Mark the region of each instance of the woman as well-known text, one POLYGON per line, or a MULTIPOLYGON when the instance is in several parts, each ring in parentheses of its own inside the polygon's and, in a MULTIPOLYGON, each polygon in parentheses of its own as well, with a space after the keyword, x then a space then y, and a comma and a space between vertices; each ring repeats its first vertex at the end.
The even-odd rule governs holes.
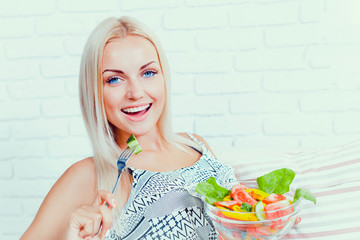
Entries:
POLYGON ((142 25, 132 18, 124 17, 119 19, 111 18, 100 23, 90 36, 83 52, 80 74, 80 97, 83 116, 93 146, 94 156, 75 163, 61 176, 45 198, 33 222, 21 239, 172 239, 176 237, 190 239, 217 239, 217 234, 210 220, 204 212, 203 203, 200 199, 194 197, 186 190, 212 176, 216 177, 219 182, 233 181, 235 178, 230 167, 217 161, 202 138, 195 135, 182 133, 176 134, 172 133, 170 121, 169 76, 167 61, 159 44, 149 31, 142 25), (122 172, 119 186, 114 194, 110 193, 117 176, 116 160, 122 150, 126 148, 126 140, 131 134, 135 135, 143 151, 137 155, 133 155, 127 162, 127 166, 122 172))

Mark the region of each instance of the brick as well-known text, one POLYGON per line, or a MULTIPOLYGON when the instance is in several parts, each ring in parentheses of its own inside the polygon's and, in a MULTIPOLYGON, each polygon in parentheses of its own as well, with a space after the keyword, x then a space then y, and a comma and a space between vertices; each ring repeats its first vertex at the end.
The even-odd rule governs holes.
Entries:
POLYGON ((229 21, 230 25, 234 27, 257 26, 270 25, 289 24, 296 23, 298 20, 299 5, 297 2, 289 1, 284 2, 269 4, 249 4, 238 6, 232 7, 229 11, 229 21))
POLYGON ((235 68, 240 71, 247 71, 270 70, 296 70, 305 68, 304 49, 305 48, 299 47, 290 49, 284 48, 278 49, 256 50, 240 52, 235 54, 235 68))
POLYGON ((210 116, 221 115, 228 112, 228 98, 225 96, 173 96, 173 111, 176 116, 197 115, 202 116, 200 115, 210 116))
POLYGON ((9 94, 8 93, 6 84, 2 82, 0 82, 0 102, 1 102, 9 98, 9 94))
POLYGON ((197 94, 208 94, 206 95, 215 94, 241 93, 248 92, 253 92, 259 90, 261 86, 262 73, 258 72, 230 72, 232 73, 216 74, 199 74, 195 75, 195 90, 197 94))
POLYGON ((1 31, 0 34, 0 38, 15 38, 28 37, 32 35, 34 31, 33 21, 28 18, 24 17, 17 17, 15 18, 2 18, 0 22, 0 27, 1 31), (21 29, 21 31, 18 30, 21 29))
POLYGON ((290 92, 293 91, 299 92, 304 91, 327 90, 336 89, 332 79, 330 78, 329 71, 326 69, 313 70, 311 69, 304 71, 290 71, 268 72, 264 73, 263 84, 264 89, 267 91, 290 92))
POLYGON ((194 117, 190 116, 191 117, 174 116, 173 119, 173 131, 176 132, 194 132, 194 117))
POLYGON ((176 95, 172 97, 172 103, 171 101, 173 115, 177 117, 178 116, 191 116, 193 112, 193 105, 196 98, 195 96, 176 96, 176 95))
POLYGON ((41 0, 33 1, 13 0, 15 1, 10 1, 6 3, 5 7, 0 8, 0 16, 4 17, 15 16, 13 17, 26 16, 47 15, 54 13, 55 9, 54 1, 41 0))
POLYGON ((340 134, 356 134, 356 133, 360 135, 360 123, 359 125, 360 119, 360 114, 358 113, 349 113, 345 114, 339 114, 334 117, 334 127, 335 133, 340 134))
POLYGON ((26 39, 14 40, 10 41, 6 44, 5 48, 6 54, 9 59, 33 58, 52 57, 58 57, 62 55, 63 51, 63 45, 60 39, 54 38, 48 38, 44 39, 44 38, 39 39, 31 38, 33 39, 24 38, 26 39))
POLYGON ((8 198, 0 197, 0 205, 3 206, 12 206, 10 207, 4 207, 0 208, 0 216, 21 216, 19 215, 23 214, 23 210, 21 202, 19 199, 8 198))
POLYGON ((169 54, 169 62, 173 72, 178 73, 223 73, 228 72, 232 70, 233 63, 232 56, 227 53, 221 53, 199 52, 195 52, 191 53, 173 53, 169 54))
POLYGON ((236 135, 250 135, 259 134, 262 130, 261 131, 262 126, 260 118, 256 115, 243 115, 239 116, 217 116, 209 118, 210 117, 199 117, 195 119, 195 131, 201 135, 212 137, 219 137, 228 136, 228 137, 236 135))
POLYGON ((64 41, 64 48, 66 53, 70 56, 81 56, 86 42, 87 38, 86 36, 68 36, 64 41))
POLYGON ((2 192, 2 196, 5 197, 15 197, 13 198, 22 197, 45 197, 48 192, 54 183, 55 183, 56 179, 37 179, 32 180, 26 179, 28 180, 22 179, 23 180, 16 179, 12 179, 10 180, 0 180, 0 185, 4 187, 3 188, 4 192, 2 192))
POLYGON ((14 240, 19 239, 29 226, 31 223, 33 219, 32 217, 16 216, 8 216, 6 217, 0 218, 0 224, 2 229, 3 235, 1 236, 0 234, 2 240, 14 240))
POLYGON ((177 94, 190 94, 194 93, 194 77, 191 75, 179 73, 173 73, 171 77, 171 93, 176 95, 177 94))
POLYGON ((196 45, 198 49, 203 50, 214 50, 218 51, 229 50, 247 50, 259 48, 263 46, 263 33, 261 29, 256 29, 243 28, 239 29, 221 29, 201 31, 196 35, 196 45))
POLYGON ((10 150, 12 149, 13 149, 14 144, 9 142, 8 140, 1 140, 0 143, 0 153, 1 151, 0 157, 0 161, 4 160, 8 160, 14 158, 15 154, 15 153, 10 150), (10 146, 10 149, 9 148, 10 146))
POLYGON ((38 61, 30 60, 16 60, 12 61, 6 61, 1 63, 0 68, 0 80, 15 80, 28 79, 36 77, 38 77, 39 73, 39 66, 37 62, 38 61))
POLYGON ((341 26, 351 25, 355 26, 360 24, 360 20, 358 16, 358 10, 360 7, 360 2, 356 0, 327 0, 326 3, 326 19, 323 20, 327 22, 327 24, 341 26))
POLYGON ((230 112, 235 114, 244 113, 283 113, 296 111, 298 107, 298 96, 291 94, 284 95, 284 94, 280 95, 274 94, 263 94, 256 93, 252 94, 244 94, 237 96, 231 97, 230 104, 230 112))
POLYGON ((156 36, 157 36, 164 49, 165 52, 184 51, 191 51, 195 50, 195 40, 196 33, 191 31, 181 31, 183 30, 175 31, 166 31, 162 30, 156 32, 156 36))
POLYGON ((317 22, 321 20, 323 15, 324 15, 325 9, 325 1, 323 0, 302 0, 300 4, 300 18, 302 22, 317 22))
POLYGON ((13 138, 18 140, 35 139, 40 139, 58 137, 64 137, 68 136, 68 132, 67 119, 34 119, 36 120, 22 121, 16 121, 11 124, 11 133, 13 138))
POLYGON ((70 77, 72 78, 67 78, 67 80, 65 82, 65 88, 67 95, 73 98, 75 98, 79 99, 79 82, 78 78, 70 77))
POLYGON ((65 95, 65 85, 63 79, 41 80, 36 80, 30 79, 23 81, 19 82, 19 81, 12 82, 8 84, 8 89, 10 97, 17 100, 33 99, 38 98, 50 98, 59 97, 65 95))
POLYGON ((93 1, 79 0, 75 2, 71 0, 60 0, 58 1, 57 2, 57 6, 59 10, 66 12, 93 12, 110 11, 114 11, 114 9, 118 9, 118 4, 116 0, 105 0, 100 2, 98 1, 93 1))
POLYGON ((133 10, 129 10, 128 15, 137 19, 147 26, 153 33, 157 35, 158 31, 164 31, 163 22, 163 15, 166 10, 161 8, 149 10, 145 8, 141 8, 134 11, 133 10))
MULTIPOLYGON (((0 179, 11 179, 13 176, 13 166, 11 162, 12 161, 0 161, 0 179)), ((0 216, 1 214, 1 209, 0 211, 0 216)), ((1 203, 1 198, 0 201, 1 203)))
POLYGON ((69 166, 62 159, 46 158, 28 158, 26 159, 20 159, 14 162, 15 174, 16 178, 20 180, 24 179, 28 179, 30 181, 36 180, 44 178, 49 179, 56 179, 60 177, 69 166), (28 170, 31 169, 31 171, 28 170))
POLYGON ((5 122, 0 122, 0 140, 6 140, 10 138, 10 132, 9 123, 5 122))
POLYGON ((88 136, 84 122, 82 118, 80 117, 78 118, 74 118, 70 120, 68 125, 70 137, 71 136, 87 137, 88 136))
POLYGON ((48 146, 49 156, 58 158, 59 157, 79 157, 79 159, 88 157, 88 156, 92 155, 92 151, 90 143, 88 138, 86 137, 70 137, 72 138, 60 139, 52 139, 48 141, 48 146))
POLYGON ((301 146, 305 148, 312 147, 317 147, 321 148, 328 147, 337 147, 341 145, 346 144, 353 141, 357 139, 359 139, 360 135, 358 134, 355 134, 351 135, 334 135, 314 136, 308 136, 304 137, 301 141, 301 146))
POLYGON ((2 151, 1 151, 4 156, 0 156, 1 157, 3 157, 7 155, 14 159, 15 158, 20 158, 18 159, 27 158, 32 158, 30 157, 38 158, 46 156, 47 154, 46 142, 43 140, 36 140, 33 139, 29 140, 13 140, 8 142, 2 143, 2 146, 0 146, 2 151))
POLYGON ((299 147, 300 141, 300 137, 298 136, 266 136, 261 135, 257 136, 254 136, 236 137, 234 141, 234 146, 243 149, 255 149, 253 150, 259 151, 259 149, 266 149, 270 148, 274 150, 275 149, 282 149, 284 152, 284 149, 289 148, 295 148, 299 147))
POLYGON ((4 102, 0 103, 0 120, 8 120, 31 119, 36 118, 40 116, 40 106, 38 101, 32 101, 28 100, 30 101, 12 101, 4 102))
POLYGON ((164 28, 169 30, 188 29, 188 30, 195 29, 202 29, 221 28, 227 26, 227 9, 223 8, 213 8, 205 7, 200 9, 202 10, 189 8, 172 10, 166 11, 164 14, 163 20, 164 28))
POLYGON ((300 107, 302 111, 309 112, 315 112, 326 111, 330 112, 343 111, 356 111, 360 110, 360 94, 356 91, 342 91, 336 92, 332 91, 329 92, 310 93, 301 97, 300 100, 300 107))
POLYGON ((63 57, 65 58, 47 60, 42 62, 40 65, 41 73, 44 77, 77 77, 79 73, 80 65, 80 58, 78 57, 63 57))
POLYGON ((281 114, 277 115, 269 115, 264 118, 264 133, 267 135, 296 135, 319 134, 324 134, 331 133, 333 128, 331 114, 314 114, 310 115, 302 114, 281 114))
POLYGON ((98 22, 97 21, 96 15, 89 19, 88 15, 76 14, 63 14, 59 15, 44 16, 39 17, 34 20, 34 24, 36 33, 41 36, 63 36, 83 35, 87 37, 88 35, 93 29, 98 22))
POLYGON ((330 67, 331 63, 331 59, 334 57, 330 50, 328 49, 332 47, 318 46, 311 46, 306 49, 306 57, 309 64, 312 68, 326 68, 330 67))
MULTIPOLYGON (((191 0, 185 0, 185 4, 186 6, 195 7, 213 6, 216 6, 223 5, 227 4, 227 1, 221 0, 199 0, 195 1, 191 0)), ((242 0, 238 0, 240 1, 242 0)))
POLYGON ((46 99, 42 100, 41 105, 41 109, 44 116, 49 117, 57 117, 76 116, 80 116, 81 112, 80 105, 78 100, 73 98, 58 98, 54 99, 46 99))
POLYGON ((35 217, 35 216, 37 212, 40 207, 41 203, 43 202, 43 198, 24 198, 22 199, 21 199, 23 211, 24 211, 24 215, 31 217, 35 217))
POLYGON ((265 42, 266 46, 272 47, 303 46, 308 45, 323 44, 325 41, 325 37, 319 24, 299 24, 298 25, 286 26, 278 26, 265 29, 265 42))
POLYGON ((138 0, 134 0, 132 1, 121 1, 121 10, 127 11, 132 10, 150 9, 169 8, 175 8, 180 7, 183 5, 182 1, 176 1, 158 0, 148 1, 138 0))

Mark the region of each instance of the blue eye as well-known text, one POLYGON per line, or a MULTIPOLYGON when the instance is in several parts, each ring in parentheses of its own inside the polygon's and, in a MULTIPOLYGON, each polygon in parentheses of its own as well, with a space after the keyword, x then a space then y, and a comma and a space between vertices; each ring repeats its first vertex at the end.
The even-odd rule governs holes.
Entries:
POLYGON ((147 71, 142 75, 146 78, 149 78, 155 75, 156 73, 156 71, 150 70, 148 71, 147 71))
POLYGON ((105 81, 110 84, 114 84, 119 83, 123 81, 121 77, 115 76, 113 77, 111 77, 105 81))

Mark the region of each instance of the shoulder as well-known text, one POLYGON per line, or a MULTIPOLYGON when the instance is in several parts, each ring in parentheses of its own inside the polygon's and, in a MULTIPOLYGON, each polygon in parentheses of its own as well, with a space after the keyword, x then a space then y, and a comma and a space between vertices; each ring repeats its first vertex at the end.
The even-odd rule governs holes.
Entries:
MULTIPOLYGON (((201 136, 197 134, 192 133, 190 134, 194 137, 202 143, 203 143, 208 150, 214 155, 214 154, 211 148, 205 139, 201 136)), ((183 132, 179 132, 181 133, 176 133, 179 135, 186 138, 191 139, 188 134, 189 133, 183 132)))
POLYGON ((94 162, 92 158, 87 158, 75 163, 67 169, 52 187, 42 203, 33 221, 21 239, 60 239, 67 227, 67 221, 74 210, 84 205, 91 205, 97 193, 97 185, 96 170, 94 162), (54 216, 59 216, 55 218, 54 216))

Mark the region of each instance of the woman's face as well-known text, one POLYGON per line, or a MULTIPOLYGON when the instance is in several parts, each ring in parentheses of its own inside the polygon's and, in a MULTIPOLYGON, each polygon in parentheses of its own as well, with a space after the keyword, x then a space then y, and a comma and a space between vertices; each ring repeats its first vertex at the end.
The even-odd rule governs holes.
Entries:
POLYGON ((154 129, 163 110, 165 101, 165 93, 164 78, 161 69, 156 49, 151 42, 144 38, 139 36, 128 36, 122 39, 116 39, 109 42, 105 47, 102 60, 103 96, 106 114, 109 122, 113 124, 117 129, 117 133, 122 133, 138 135, 143 135, 154 129))

